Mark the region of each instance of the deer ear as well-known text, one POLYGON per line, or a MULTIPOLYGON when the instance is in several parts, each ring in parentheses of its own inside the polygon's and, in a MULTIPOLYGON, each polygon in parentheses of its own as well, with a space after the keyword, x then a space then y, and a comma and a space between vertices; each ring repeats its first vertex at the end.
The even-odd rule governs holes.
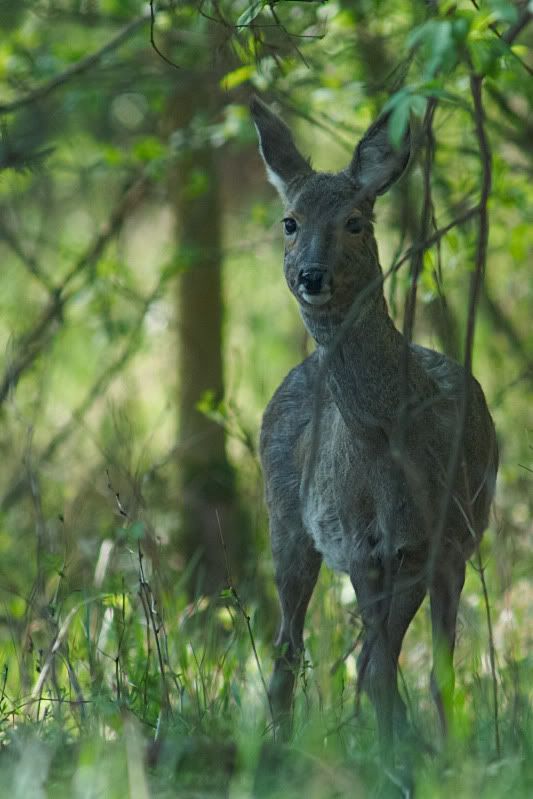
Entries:
POLYGON ((357 146, 349 170, 360 188, 366 190, 370 195, 377 196, 387 191, 390 187, 402 174, 408 162, 410 154, 410 132, 408 128, 398 148, 394 147, 390 141, 388 128, 389 114, 385 114, 381 117, 371 126, 357 146))
POLYGON ((296 147, 290 131, 286 124, 275 114, 258 98, 254 96, 251 102, 250 109, 259 139, 259 151, 265 163, 268 179, 274 186, 283 199, 287 198, 289 184, 295 179, 313 173, 310 165, 300 153, 296 147))

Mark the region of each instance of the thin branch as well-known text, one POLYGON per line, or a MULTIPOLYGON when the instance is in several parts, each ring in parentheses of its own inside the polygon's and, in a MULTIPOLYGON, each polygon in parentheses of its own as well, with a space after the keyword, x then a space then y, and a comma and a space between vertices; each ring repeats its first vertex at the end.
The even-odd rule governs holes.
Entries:
POLYGON ((479 214, 479 204, 468 209, 456 217, 444 226, 438 229, 424 241, 414 244, 397 260, 383 276, 384 279, 388 278, 390 274, 397 271, 411 258, 414 251, 418 249, 427 249, 435 243, 442 239, 449 231, 458 226, 463 224, 479 214))
POLYGON ((150 0, 150 42, 153 49, 162 60, 168 65, 177 70, 180 70, 180 67, 166 56, 160 49, 155 41, 154 30, 155 29, 156 13, 154 6, 154 0, 150 0))
MULTIPOLYGON (((423 267, 425 246, 418 246, 412 251, 410 283, 406 301, 403 330, 402 362, 400 380, 400 402, 398 447, 407 454, 406 449, 409 420, 410 391, 409 368, 411 360, 411 346, 414 330, 418 283, 423 267)), ((419 237, 422 243, 426 240, 430 226, 433 208, 431 180, 435 146, 432 126, 437 104, 436 98, 430 98, 426 110, 424 121, 425 152, 423 166, 423 193, 419 237)), ((393 585, 392 564, 392 554, 394 550, 394 526, 387 525, 385 539, 385 585, 387 593, 392 596, 393 585)), ((395 484, 395 496, 391 499, 395 508, 400 500, 400 484, 395 484)), ((404 460, 405 466, 410 460, 406 456, 404 460)), ((423 516, 428 516, 425 507, 423 516)), ((427 524, 431 523, 427 517, 427 524)))
POLYGON ((483 76, 471 72, 470 85, 474 108, 475 131, 479 147, 481 163, 481 188, 478 215, 478 233, 474 271, 471 276, 468 306, 467 325, 464 352, 464 382, 456 433, 448 462, 446 480, 438 523, 433 539, 429 560, 429 574, 431 579, 434 573, 455 485, 457 480, 462 453, 472 379, 472 363, 474 336, 477 311, 485 273, 489 231, 488 202, 491 190, 492 174, 492 156, 485 128, 485 119, 482 95, 483 76))
POLYGON ((481 299, 481 307, 495 330, 501 332, 506 338, 514 354, 521 360, 526 374, 533 378, 533 356, 528 352, 520 335, 512 319, 497 302, 492 295, 486 283, 484 283, 481 299))
POLYGON ((79 610, 96 601, 109 596, 109 594, 102 594, 82 601, 75 605, 68 613, 57 634, 53 644, 39 674, 39 676, 31 692, 31 698, 35 700, 41 697, 44 685, 52 667, 55 656, 61 647, 72 621, 79 610))
POLYGON ((49 302, 36 325, 18 340, 15 351, 0 380, 0 405, 5 401, 23 373, 31 366, 46 347, 54 331, 54 324, 62 325, 65 306, 79 293, 80 288, 67 290, 78 275, 94 267, 111 240, 120 230, 127 216, 143 199, 148 180, 142 176, 126 188, 107 222, 87 249, 76 262, 63 280, 62 284, 54 289, 49 302))
POLYGON ((58 88, 97 64, 107 55, 117 49, 148 21, 150 14, 145 12, 120 30, 113 38, 97 51, 81 59, 47 82, 37 87, 24 96, 7 103, 0 104, 0 114, 11 113, 46 97, 58 88))
MULTIPOLYGON (((154 638, 161 680, 163 706, 162 710, 164 718, 168 718, 172 711, 169 691, 167 681, 167 675, 165 667, 165 662, 159 634, 162 628, 162 623, 158 623, 156 617, 157 611, 155 603, 155 598, 151 587, 145 576, 143 561, 144 556, 142 550, 140 540, 138 543, 139 583, 139 594, 145 615, 149 618, 154 638)), ((166 637, 166 634, 163 627, 163 632, 166 637)))
POLYGON ((242 601, 233 581, 229 559, 220 521, 219 515, 217 510, 216 514, 221 544, 224 556, 227 585, 239 611, 243 617, 246 625, 255 661, 266 698, 273 727, 274 738, 276 733, 275 718, 271 699, 261 665, 251 625, 251 620, 242 601))
POLYGON ((496 657, 490 604, 483 563, 481 557, 479 545, 476 552, 477 568, 481 583, 486 616, 488 634, 489 650, 489 657, 491 672, 493 700, 493 712, 495 736, 495 745, 497 758, 501 758, 501 746, 499 724, 498 689, 496 666, 496 657))
POLYGON ((46 289, 49 294, 53 294, 54 290, 53 283, 40 266, 37 260, 33 255, 26 253, 20 241, 12 231, 6 226, 4 221, 0 219, 0 233, 1 241, 7 245, 23 264, 31 275, 46 289))
MULTIPOLYGON (((489 27, 500 40, 510 46, 516 38, 526 26, 533 17, 527 6, 525 10, 518 18, 514 24, 512 25, 502 34, 495 23, 489 23, 489 27)), ((530 75, 533 75, 533 69, 525 62, 510 48, 510 53, 530 75)), ((481 8, 476 0, 469 0, 478 11, 481 8)))
POLYGON ((313 401, 311 433, 311 438, 309 446, 310 455, 302 485, 302 493, 304 497, 309 491, 310 480, 316 464, 321 421, 320 407, 327 374, 332 360, 337 350, 347 333, 357 319, 361 317, 367 302, 372 300, 375 294, 386 280, 403 266, 411 257, 414 251, 419 248, 425 249, 440 239, 453 228, 469 220, 480 212, 480 207, 476 206, 468 209, 446 225, 436 231, 427 239, 412 246, 385 272, 379 275, 359 293, 335 335, 318 369, 313 401))
POLYGON ((531 21, 533 18, 533 14, 530 3, 527 3, 522 13, 514 23, 503 33, 501 38, 508 44, 512 44, 513 42, 531 21))
MULTIPOLYGON (((422 202, 422 209, 419 238, 423 244, 427 240, 433 206, 431 191, 431 174, 434 156, 435 145, 432 126, 437 103, 436 98, 430 98, 427 106, 424 123, 424 131, 426 142, 423 170, 423 176, 424 192, 422 202)), ((426 246, 416 246, 412 253, 411 277, 405 312, 403 332, 407 348, 412 340, 415 318, 418 281, 423 268, 423 259, 426 246)), ((407 374, 405 374, 405 381, 407 387, 407 374)), ((407 369, 407 357, 404 368, 407 369)))

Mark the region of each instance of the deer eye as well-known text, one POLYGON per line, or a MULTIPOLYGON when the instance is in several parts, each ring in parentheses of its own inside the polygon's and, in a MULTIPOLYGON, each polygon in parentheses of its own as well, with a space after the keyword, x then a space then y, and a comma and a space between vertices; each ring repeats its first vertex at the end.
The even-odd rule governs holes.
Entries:
POLYGON ((349 218, 346 223, 346 228, 349 232, 353 234, 357 234, 361 232, 363 226, 362 221, 360 217, 354 217, 349 218))
POLYGON ((295 233, 297 228, 297 224, 295 220, 291 217, 287 217, 282 220, 284 225, 285 232, 287 235, 291 235, 295 233))

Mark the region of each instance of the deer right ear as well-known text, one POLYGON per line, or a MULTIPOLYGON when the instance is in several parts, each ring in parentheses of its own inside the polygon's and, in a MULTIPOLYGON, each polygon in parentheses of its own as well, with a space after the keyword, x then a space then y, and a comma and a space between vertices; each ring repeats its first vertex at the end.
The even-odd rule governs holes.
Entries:
POLYGON ((387 191, 394 182, 401 176, 407 165, 410 155, 410 132, 408 127, 398 148, 393 147, 390 141, 388 128, 389 114, 385 114, 381 117, 371 126, 357 146, 350 167, 350 171, 360 189, 364 189, 369 195, 374 197, 387 191))
POLYGON ((250 109, 259 139, 259 150, 265 164, 268 178, 283 199, 287 199, 289 185, 294 179, 313 173, 310 165, 300 153, 296 147, 290 131, 286 124, 275 114, 258 98, 254 96, 251 102, 250 109))

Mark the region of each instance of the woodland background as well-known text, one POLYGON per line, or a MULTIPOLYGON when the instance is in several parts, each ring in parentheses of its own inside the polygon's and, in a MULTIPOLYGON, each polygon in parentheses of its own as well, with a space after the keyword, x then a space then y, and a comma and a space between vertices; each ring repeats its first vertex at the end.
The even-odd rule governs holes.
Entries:
MULTIPOLYGON (((468 321, 475 322, 473 371, 483 385, 497 428, 502 453, 496 501, 478 562, 470 566, 461 607, 457 654, 456 731, 445 755, 439 755, 436 721, 429 698, 430 638, 426 604, 411 627, 401 660, 403 685, 417 739, 412 746, 418 796, 527 796, 533 792, 531 694, 531 566, 533 343, 531 332, 533 215, 531 3, 505 0, 376 0, 313 2, 274 0, 191 0, 153 4, 129 0, 1 0, 0 13, 0 783, 12 797, 251 796, 259 749, 272 734, 265 691, 278 615, 256 446, 261 413, 281 378, 312 348, 282 277, 281 207, 264 175, 247 106, 254 90, 281 113, 318 169, 341 169, 365 129, 388 103, 391 139, 398 141, 411 117, 417 149, 408 174, 375 208, 382 267, 398 266, 384 286, 392 312, 401 328, 408 296, 415 297, 413 338, 464 361, 468 321)), ((369 796, 380 781, 374 723, 367 701, 354 705, 359 623, 350 583, 324 569, 308 616, 305 665, 296 704, 294 737, 270 782, 256 788, 270 796, 369 796)))

